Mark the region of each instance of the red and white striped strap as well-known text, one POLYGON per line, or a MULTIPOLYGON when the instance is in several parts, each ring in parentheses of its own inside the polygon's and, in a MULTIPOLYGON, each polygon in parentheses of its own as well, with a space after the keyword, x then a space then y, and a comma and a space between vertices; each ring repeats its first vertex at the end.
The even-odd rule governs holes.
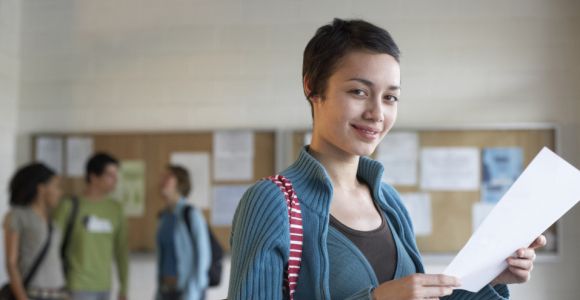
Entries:
POLYGON ((288 291, 290 300, 293 300, 295 291, 297 285, 301 263, 301 259, 303 238, 303 230, 301 210, 298 198, 289 179, 281 175, 276 175, 265 178, 275 183, 285 195, 288 211, 290 234, 290 251, 287 271, 285 273, 286 276, 284 284, 284 288, 288 291))

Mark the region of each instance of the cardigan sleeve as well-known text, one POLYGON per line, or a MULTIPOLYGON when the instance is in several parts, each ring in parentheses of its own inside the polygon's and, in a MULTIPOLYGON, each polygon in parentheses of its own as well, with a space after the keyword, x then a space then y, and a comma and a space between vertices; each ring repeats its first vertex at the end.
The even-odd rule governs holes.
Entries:
POLYGON ((234 216, 230 240, 232 251, 232 261, 228 295, 228 299, 283 299, 282 289, 285 264, 288 260, 290 239, 286 204, 284 196, 277 186, 269 181, 260 181, 249 189, 241 199, 234 216))
POLYGON ((491 285, 487 285, 480 290, 476 294, 471 292, 463 290, 455 290, 452 295, 446 297, 440 298, 447 300, 500 300, 509 299, 510 296, 508 287, 504 284, 499 284, 493 287, 491 285))

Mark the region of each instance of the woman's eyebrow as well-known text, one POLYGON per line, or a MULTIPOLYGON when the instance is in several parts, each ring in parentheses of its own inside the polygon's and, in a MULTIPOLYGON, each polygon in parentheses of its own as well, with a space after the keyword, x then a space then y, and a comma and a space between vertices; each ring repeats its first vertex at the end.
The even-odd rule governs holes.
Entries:
MULTIPOLYGON (((354 77, 356 78, 351 78, 348 80, 346 81, 356 81, 361 83, 369 87, 373 87, 374 85, 375 84, 371 81, 363 78, 354 77)), ((387 89, 391 91, 400 90, 400 86, 396 85, 390 85, 387 89)))

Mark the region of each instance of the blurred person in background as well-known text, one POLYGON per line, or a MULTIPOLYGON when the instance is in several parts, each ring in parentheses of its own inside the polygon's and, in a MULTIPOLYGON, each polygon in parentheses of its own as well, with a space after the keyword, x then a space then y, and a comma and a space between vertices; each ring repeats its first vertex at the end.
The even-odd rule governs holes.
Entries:
POLYGON ((122 205, 111 197, 111 193, 116 189, 119 164, 117 159, 106 153, 96 153, 87 161, 85 178, 86 184, 85 190, 80 197, 74 196, 61 202, 54 215, 54 219, 64 230, 63 244, 61 250, 67 278, 67 283, 73 300, 110 300, 112 275, 112 263, 116 261, 120 288, 118 299, 127 300, 129 262, 128 258, 127 227, 122 205))
POLYGON ((12 178, 9 186, 10 198, 10 209, 4 219, 5 259, 12 294, 16 300, 61 300, 68 299, 68 295, 65 290, 65 281, 59 249, 61 237, 61 228, 55 226, 50 216, 53 209, 57 206, 62 195, 60 184, 60 178, 53 170, 41 163, 32 163, 19 169, 12 178))
POLYGON ((157 244, 157 253, 158 287, 156 300, 195 300, 204 299, 205 291, 208 286, 208 273, 211 262, 211 248, 207 225, 201 211, 188 204, 186 199, 192 190, 189 173, 182 166, 169 165, 165 171, 160 184, 161 194, 165 202, 165 207, 160 214, 156 240, 157 244))

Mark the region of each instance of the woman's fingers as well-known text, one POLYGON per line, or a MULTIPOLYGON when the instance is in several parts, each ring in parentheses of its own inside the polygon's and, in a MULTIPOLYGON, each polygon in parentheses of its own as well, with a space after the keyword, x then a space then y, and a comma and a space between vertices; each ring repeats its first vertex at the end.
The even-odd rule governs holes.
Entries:
POLYGON ((418 283, 423 286, 443 286, 456 287, 460 285, 459 281, 456 277, 444 275, 443 274, 431 275, 425 274, 417 277, 418 283))
POLYGON ((523 248, 516 251, 516 257, 514 258, 535 260, 536 256, 535 250, 532 248, 523 248))
POLYGON ((532 270, 533 266, 533 260, 529 259, 511 258, 509 258, 507 262, 510 268, 515 268, 529 271, 532 270))
POLYGON ((513 267, 509 267, 510 272, 517 278, 517 282, 521 283, 529 280, 531 274, 529 270, 526 270, 518 268, 513 267))
POLYGON ((546 237, 543 235, 541 235, 533 241, 529 248, 535 249, 540 248, 545 246, 547 242, 546 237))
POLYGON ((438 299, 438 297, 442 297, 450 295, 453 293, 453 288, 449 287, 439 287, 441 286, 436 287, 432 286, 434 287, 425 287, 422 289, 416 291, 418 292, 414 295, 418 298, 422 299, 426 298, 429 299, 433 298, 438 299))

